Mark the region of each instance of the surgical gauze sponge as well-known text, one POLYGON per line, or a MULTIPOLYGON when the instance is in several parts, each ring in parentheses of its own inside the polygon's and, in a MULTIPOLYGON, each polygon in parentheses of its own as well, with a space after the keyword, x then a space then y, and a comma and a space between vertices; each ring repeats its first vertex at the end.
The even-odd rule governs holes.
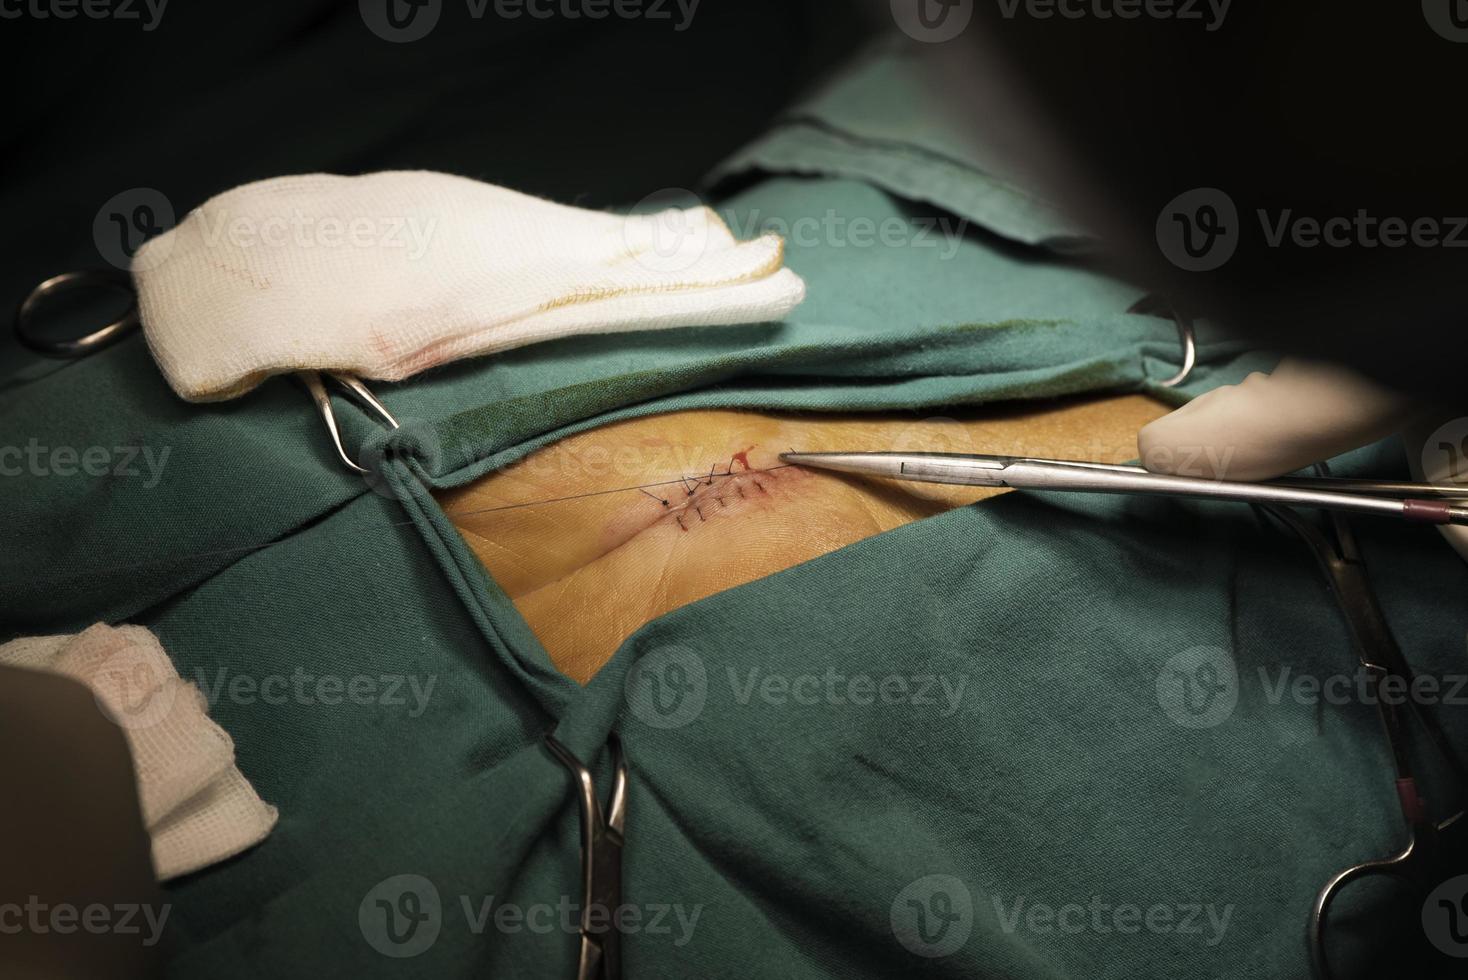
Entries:
POLYGON ((299 370, 334 370, 394 382, 449 361, 577 334, 763 322, 783 319, 804 297, 804 282, 783 265, 783 240, 770 234, 740 243, 712 210, 699 206, 626 216, 565 206, 467 178, 413 170, 350 177, 319 174, 284 177, 248 184, 213 197, 138 251, 132 269, 146 341, 172 388, 187 401, 216 401, 241 395, 271 375, 299 370))

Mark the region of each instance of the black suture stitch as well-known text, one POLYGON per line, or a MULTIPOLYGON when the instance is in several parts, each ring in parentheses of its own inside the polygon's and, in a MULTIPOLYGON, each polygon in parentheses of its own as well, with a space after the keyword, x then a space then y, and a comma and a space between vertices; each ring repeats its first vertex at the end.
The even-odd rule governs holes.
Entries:
MULTIPOLYGON (((713 486, 715 477, 733 478, 736 474, 732 471, 735 457, 731 457, 725 472, 721 473, 717 472, 717 464, 711 465, 709 475, 693 482, 693 488, 689 489, 689 478, 681 473, 679 479, 690 502, 683 506, 691 506, 699 516, 701 523, 707 523, 707 518, 699 505, 691 501, 700 486, 713 486)), ((745 475, 751 475, 755 473, 768 474, 778 478, 774 468, 759 470, 746 466, 745 475)), ((682 514, 675 514, 675 520, 680 528, 686 532, 690 530, 684 521, 682 514)), ((642 493, 657 500, 665 507, 670 507, 670 502, 639 488, 642 493)), ((761 492, 768 495, 770 491, 756 478, 752 477, 752 481, 761 492)), ((741 485, 736 482, 735 489, 741 499, 748 499, 741 485)), ((721 495, 713 497, 723 508, 727 508, 728 504, 721 495)))

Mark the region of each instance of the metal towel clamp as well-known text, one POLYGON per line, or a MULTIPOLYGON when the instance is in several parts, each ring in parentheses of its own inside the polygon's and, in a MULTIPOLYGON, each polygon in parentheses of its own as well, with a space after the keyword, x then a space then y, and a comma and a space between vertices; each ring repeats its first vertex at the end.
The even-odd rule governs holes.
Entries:
POLYGON ((1182 351, 1182 364, 1180 370, 1174 377, 1158 383, 1163 387, 1176 387, 1188 379, 1195 368, 1197 356, 1197 346, 1194 319, 1180 312, 1160 294, 1150 294, 1135 302, 1126 312, 1172 319, 1177 328, 1182 351))
MULTIPOLYGON (((352 470, 365 475, 370 472, 353 460, 345 450, 329 394, 323 381, 323 372, 315 371, 298 371, 297 375, 306 387, 317 407, 340 459, 352 470)), ((364 408, 369 409, 381 418, 391 430, 399 429, 401 425, 356 375, 327 371, 324 375, 354 397, 364 408)))
POLYGON ((546 744, 551 752, 575 777, 581 828, 582 902, 579 959, 576 980, 619 980, 621 973, 620 936, 613 920, 621 903, 622 874, 628 769, 619 741, 614 735, 609 738, 614 774, 611 794, 605 812, 600 804, 591 771, 559 741, 548 734, 546 744))
MULTIPOLYGON (((18 306, 14 319, 14 334, 22 345, 38 354, 61 359, 83 358, 116 342, 140 328, 136 294, 130 275, 117 269, 85 269, 52 276, 34 287, 18 306), (50 339, 35 331, 33 322, 37 308, 49 297, 84 288, 100 288, 119 292, 130 300, 127 309, 111 322, 81 337, 62 339, 50 339)), ((319 371, 303 370, 296 373, 307 388, 321 415, 339 458, 352 470, 365 475, 370 472, 350 458, 344 447, 330 398, 319 371)), ((340 386, 393 430, 401 425, 358 377, 344 373, 327 371, 324 375, 340 386)))

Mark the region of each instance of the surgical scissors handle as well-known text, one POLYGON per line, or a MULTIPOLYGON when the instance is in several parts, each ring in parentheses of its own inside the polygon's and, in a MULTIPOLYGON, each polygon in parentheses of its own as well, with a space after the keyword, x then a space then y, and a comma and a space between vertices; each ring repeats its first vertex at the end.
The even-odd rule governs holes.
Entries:
POLYGON ((1356 540, 1344 518, 1333 514, 1331 520, 1335 540, 1285 507, 1267 507, 1266 511, 1295 532, 1313 553, 1347 625, 1360 665, 1366 673, 1393 765, 1396 794, 1407 831, 1407 844, 1393 857, 1365 861, 1337 872, 1321 889, 1312 905, 1307 933, 1312 969, 1318 980, 1332 979, 1326 944, 1331 906, 1350 883, 1373 876, 1391 877, 1410 885, 1423 897, 1431 891, 1433 870, 1441 870, 1446 859, 1446 833, 1462 816, 1462 811, 1440 822, 1433 822, 1421 793, 1408 748, 1407 727, 1408 706, 1423 725, 1432 744, 1461 786, 1468 785, 1468 771, 1439 724, 1423 705, 1410 700, 1405 704, 1382 694, 1381 687, 1392 676, 1401 679, 1403 689, 1411 690, 1414 672, 1393 635, 1370 583, 1356 540))
POLYGON ((1292 505, 1389 516, 1433 524, 1468 524, 1468 488, 1423 484, 1423 496, 1451 497, 1459 500, 1402 499, 1375 495, 1365 490, 1376 485, 1369 481, 1353 481, 1341 486, 1330 480, 1255 482, 1238 482, 1153 473, 1138 467, 1078 461, 952 453, 852 452, 799 453, 781 453, 781 461, 802 466, 911 481, 961 485, 1071 491, 1182 496, 1262 504, 1292 505))
POLYGON ((136 330, 140 324, 134 291, 129 276, 117 270, 88 269, 62 273, 48 278, 36 286, 19 304, 14 318, 14 331, 18 341, 27 348, 44 356, 63 358, 77 358, 103 348, 136 330), (47 340, 32 331, 32 322, 37 308, 49 297, 74 290, 80 286, 99 286, 122 293, 129 298, 129 305, 121 315, 104 326, 78 338, 54 340, 47 340))
POLYGON ((1393 857, 1366 861, 1344 869, 1332 877, 1321 890, 1312 906, 1308 932, 1312 970, 1317 980, 1332 980, 1334 975, 1327 952, 1328 923, 1332 905, 1348 885, 1355 881, 1375 876, 1394 878, 1410 886, 1419 898, 1432 890, 1433 880, 1429 869, 1443 867, 1443 834, 1463 816, 1459 813, 1439 824, 1425 817, 1425 801, 1416 796, 1416 780, 1409 777, 1397 781, 1399 793, 1407 820, 1408 835, 1406 847, 1393 857))
POLYGON ((628 767, 618 739, 613 735, 608 742, 612 755, 613 785, 606 809, 601 806, 591 770, 551 734, 544 740, 551 753, 574 776, 581 825, 582 903, 577 980, 618 980, 622 977, 621 938, 615 917, 622 903, 622 865, 627 807, 628 767))
MULTIPOLYGON (((22 300, 15 313, 14 332, 19 342, 30 350, 45 356, 66 359, 82 358, 120 340, 140 327, 136 293, 128 274, 114 269, 88 269, 57 274, 41 282, 22 300), (130 301, 128 308, 116 319, 101 328, 74 339, 48 340, 36 334, 32 326, 36 310, 47 298, 85 286, 100 286, 126 294, 130 301)), ((298 370, 297 374, 317 407, 339 459, 350 469, 366 475, 370 471, 351 458, 345 449, 333 407, 323 376, 337 385, 390 429, 400 428, 400 424, 356 375, 333 371, 298 370)))

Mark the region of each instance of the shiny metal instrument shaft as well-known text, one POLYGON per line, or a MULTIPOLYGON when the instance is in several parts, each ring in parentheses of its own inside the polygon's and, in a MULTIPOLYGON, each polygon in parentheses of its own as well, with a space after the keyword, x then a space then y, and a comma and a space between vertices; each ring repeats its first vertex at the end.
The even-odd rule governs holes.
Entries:
POLYGON ((1018 457, 936 453, 853 452, 820 453, 782 452, 781 461, 801 466, 918 482, 1047 490, 1181 496, 1252 503, 1302 506, 1401 518, 1430 524, 1468 524, 1468 488, 1412 484, 1326 479, 1259 482, 1240 482, 1158 474, 1134 466, 1018 457), (1379 486, 1412 493, 1410 499, 1375 494, 1379 486))

